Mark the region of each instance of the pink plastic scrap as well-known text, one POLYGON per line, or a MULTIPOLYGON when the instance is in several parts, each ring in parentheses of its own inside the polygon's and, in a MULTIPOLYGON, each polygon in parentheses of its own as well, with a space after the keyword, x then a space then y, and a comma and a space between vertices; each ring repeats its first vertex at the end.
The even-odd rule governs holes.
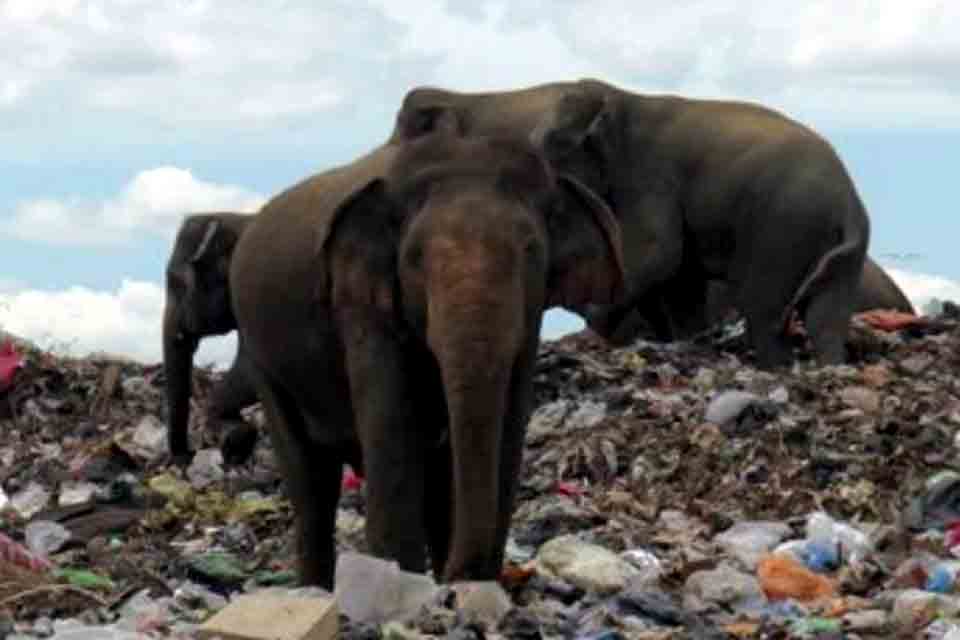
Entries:
POLYGON ((20 544, 0 532, 0 563, 10 564, 35 572, 41 572, 49 570, 53 566, 50 561, 33 553, 20 544))
POLYGON ((12 342, 8 339, 0 348, 0 392, 5 391, 12 386, 16 372, 24 366, 24 360, 16 350, 12 342))

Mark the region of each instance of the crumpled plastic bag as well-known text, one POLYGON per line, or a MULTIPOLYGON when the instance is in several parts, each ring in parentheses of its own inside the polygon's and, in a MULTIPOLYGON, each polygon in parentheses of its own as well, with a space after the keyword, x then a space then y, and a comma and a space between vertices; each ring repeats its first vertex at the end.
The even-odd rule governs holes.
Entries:
POLYGON ((338 555, 335 579, 335 596, 343 613, 353 621, 379 623, 389 620, 402 620, 416 615, 422 605, 430 601, 438 591, 439 587, 430 576, 400 570, 398 563, 362 554, 346 552, 338 555))

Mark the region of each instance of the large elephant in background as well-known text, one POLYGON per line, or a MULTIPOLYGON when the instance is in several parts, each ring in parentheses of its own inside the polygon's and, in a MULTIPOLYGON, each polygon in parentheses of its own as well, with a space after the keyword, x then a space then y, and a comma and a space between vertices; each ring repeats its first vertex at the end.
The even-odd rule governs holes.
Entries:
POLYGON ((845 360, 845 338, 871 233, 868 215, 841 160, 827 142, 810 129, 770 109, 747 103, 631 93, 599 80, 585 79, 500 92, 462 93, 424 86, 407 93, 398 114, 393 136, 414 136, 430 130, 440 114, 451 113, 461 131, 472 133, 495 133, 534 140, 557 170, 577 177, 610 204, 621 224, 626 252, 627 294, 620 304, 595 306, 584 314, 589 326, 601 335, 610 336, 626 315, 649 300, 663 300, 683 318, 703 320, 707 281, 724 280, 730 285, 735 304, 746 317, 758 367, 770 368, 789 363, 792 354, 785 330, 794 309, 801 313, 821 365, 845 360))
POLYGON ((459 137, 444 127, 414 141, 383 145, 351 164, 308 178, 271 199, 247 229, 235 251, 231 271, 236 316, 252 365, 270 433, 296 514, 300 581, 332 587, 335 563, 334 531, 342 463, 361 460, 366 481, 367 535, 371 553, 396 560, 404 570, 425 571, 427 552, 438 580, 493 579, 499 575, 512 512, 531 397, 532 375, 544 309, 556 305, 578 310, 588 303, 612 303, 622 289, 621 239, 610 208, 575 179, 554 174, 528 143, 459 137))
MULTIPOLYGON (((203 337, 225 334, 237 328, 232 309, 229 269, 232 254, 238 240, 252 219, 252 215, 229 212, 214 212, 186 216, 179 229, 166 268, 166 296, 163 321, 163 347, 169 451, 176 463, 185 464, 191 457, 188 439, 188 430, 192 384, 193 357, 203 337)), ((257 437, 256 428, 241 420, 241 410, 258 402, 241 340, 231 367, 211 392, 207 413, 207 424, 229 423, 232 427, 222 442, 225 462, 242 463, 250 454, 257 437)))
MULTIPOLYGON (((891 277, 868 255, 865 260, 856 296, 854 312, 858 313, 876 309, 886 309, 915 314, 913 305, 891 277)), ((640 337, 661 341, 681 340, 691 338, 694 334, 678 331, 675 327, 680 325, 672 321, 669 309, 663 309, 663 305, 650 304, 644 307, 638 307, 615 327, 610 340, 617 344, 626 344, 640 337)), ((686 325, 712 326, 735 313, 730 287, 720 280, 712 280, 707 283, 706 320, 701 323, 686 321, 686 325)), ((629 248, 625 248, 625 253, 629 253, 629 248)))

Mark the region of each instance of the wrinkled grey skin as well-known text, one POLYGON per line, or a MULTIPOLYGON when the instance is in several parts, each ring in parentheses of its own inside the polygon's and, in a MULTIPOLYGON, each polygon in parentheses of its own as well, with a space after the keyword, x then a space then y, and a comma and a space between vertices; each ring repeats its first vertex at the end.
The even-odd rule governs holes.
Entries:
MULTIPOLYGON (((890 276, 867 255, 859 284, 854 311, 858 313, 876 309, 892 310, 915 314, 915 310, 907 297, 890 276)), ((675 333, 674 327, 681 323, 672 323, 668 315, 670 310, 663 310, 658 306, 649 305, 643 308, 637 308, 616 327, 611 341, 620 344, 626 344, 640 337, 660 341, 681 340, 691 338, 692 334, 675 333)), ((730 287, 720 281, 710 280, 707 285, 706 321, 702 325, 712 326, 737 313, 732 304, 730 287)))
POLYGON ((334 531, 343 462, 362 468, 366 480, 367 538, 372 554, 396 560, 404 570, 424 572, 428 550, 434 575, 442 580, 495 579, 499 574, 511 518, 532 394, 532 377, 543 311, 552 305, 576 309, 589 302, 615 301, 622 279, 619 231, 610 208, 575 180, 553 174, 531 145, 463 138, 443 129, 410 143, 385 144, 352 163, 305 180, 268 201, 243 236, 233 258, 234 308, 253 368, 269 431, 295 512, 300 582, 332 588, 335 560, 334 531))
MULTIPOLYGON (((194 214, 185 218, 178 232, 166 268, 166 296, 163 324, 163 349, 166 384, 166 400, 169 452, 177 463, 184 464, 190 461, 188 430, 192 384, 193 357, 203 337, 225 334, 236 329, 229 283, 229 264, 233 250, 241 234, 252 219, 251 215, 228 212, 194 214)), ((232 429, 224 440, 224 457, 227 462, 240 463, 248 456, 256 439, 256 429, 241 419, 241 410, 257 402, 248 362, 241 342, 231 367, 212 390, 208 407, 208 425, 230 423, 232 429)))
POLYGON ((845 360, 845 338, 870 237, 868 215, 841 160, 827 142, 811 130, 777 112, 754 104, 631 93, 597 80, 579 80, 500 92, 462 93, 424 86, 407 93, 397 116, 394 136, 430 131, 438 114, 453 113, 462 132, 497 133, 534 140, 557 170, 575 176, 606 200, 620 220, 626 250, 627 295, 620 304, 594 307, 583 313, 590 328, 608 338, 631 310, 662 300, 674 318, 691 324, 673 328, 684 335, 705 329, 706 285, 711 279, 728 282, 735 305, 746 317, 757 366, 770 369, 790 363, 792 353, 785 329, 794 310, 801 312, 820 364, 835 364, 845 360))

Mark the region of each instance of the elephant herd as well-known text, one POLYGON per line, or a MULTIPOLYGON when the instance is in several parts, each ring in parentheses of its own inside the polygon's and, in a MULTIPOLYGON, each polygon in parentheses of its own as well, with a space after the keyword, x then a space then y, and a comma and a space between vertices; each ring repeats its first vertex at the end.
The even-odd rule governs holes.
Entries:
POLYGON ((613 343, 632 340, 642 326, 659 341, 689 338, 733 310, 744 316, 757 367, 773 369, 791 362, 787 328, 795 313, 803 321, 820 364, 842 363, 849 320, 855 310, 887 308, 913 312, 903 293, 867 255, 871 223, 850 176, 829 142, 794 120, 757 104, 632 93, 598 80, 584 79, 500 92, 466 93, 420 86, 405 94, 389 139, 356 160, 309 177, 274 196, 254 215, 225 212, 190 215, 182 223, 168 263, 163 335, 170 453, 180 463, 187 461, 192 359, 201 337, 239 330, 236 361, 211 396, 208 420, 234 422, 222 444, 226 462, 243 462, 251 453, 257 432, 240 420, 240 410, 259 400, 295 513, 300 582, 332 587, 335 566, 334 527, 344 462, 366 477, 367 536, 370 552, 447 581, 498 577, 514 506, 543 312, 557 306, 581 315, 595 333, 613 343))

